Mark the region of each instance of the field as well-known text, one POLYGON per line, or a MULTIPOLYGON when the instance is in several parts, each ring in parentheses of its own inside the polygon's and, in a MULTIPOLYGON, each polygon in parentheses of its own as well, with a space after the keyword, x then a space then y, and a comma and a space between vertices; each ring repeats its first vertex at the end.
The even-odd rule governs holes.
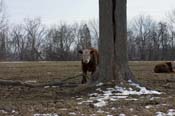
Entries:
MULTIPOLYGON (((128 100, 126 99, 119 99, 115 101, 109 101, 107 105, 103 107, 95 107, 90 103, 86 103, 80 104, 81 101, 88 100, 90 94, 94 92, 99 87, 87 89, 83 89, 83 86, 79 89, 71 87, 58 87, 54 86, 39 87, 33 88, 21 86, 0 86, 0 116, 64 116, 74 116, 72 115, 81 116, 125 116, 123 115, 130 116, 152 116, 161 115, 159 116, 168 115, 175 115, 175 73, 165 74, 157 74, 153 72, 154 65, 160 62, 129 62, 129 66, 130 66, 137 80, 149 89, 158 91, 162 93, 161 95, 130 95, 128 100)), ((13 80, 19 80, 24 82, 33 83, 43 83, 62 80, 63 79, 80 74, 81 70, 80 62, 0 62, 0 79, 13 80)), ((81 78, 77 78, 75 79, 69 81, 75 83, 80 83, 81 78)), ((104 89, 103 85, 100 89, 104 89)))

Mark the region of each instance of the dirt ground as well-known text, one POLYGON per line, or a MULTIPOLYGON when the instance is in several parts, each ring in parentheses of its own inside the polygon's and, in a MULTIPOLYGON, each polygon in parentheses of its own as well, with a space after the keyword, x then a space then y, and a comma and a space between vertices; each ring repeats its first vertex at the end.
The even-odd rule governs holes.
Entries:
MULTIPOLYGON (((91 88, 87 90, 83 90, 83 87, 78 90, 74 88, 56 87, 57 86, 47 87, 34 88, 18 86, 4 86, 0 85, 0 116, 75 116, 73 115, 80 116, 137 116, 155 116, 159 113, 163 113, 168 114, 169 110, 175 110, 175 73, 165 74, 157 74, 153 72, 154 65, 160 62, 134 62, 128 62, 137 80, 145 86, 150 89, 158 91, 163 93, 160 95, 133 95, 129 96, 130 100, 122 99, 115 101, 110 101, 106 106, 102 107, 94 107, 89 103, 79 104, 80 101, 88 99, 88 95, 96 90, 98 88, 91 88)), ((0 79, 13 80, 19 80, 24 82, 35 83, 43 83, 61 80, 81 73, 80 62, 0 62, 0 79)), ((80 83, 81 78, 76 78, 70 82, 76 83, 80 83)))

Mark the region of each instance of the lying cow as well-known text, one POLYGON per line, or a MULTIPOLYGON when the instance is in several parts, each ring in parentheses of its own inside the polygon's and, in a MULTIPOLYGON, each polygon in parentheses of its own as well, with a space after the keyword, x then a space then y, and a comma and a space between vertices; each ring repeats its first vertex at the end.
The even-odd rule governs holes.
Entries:
POLYGON ((154 69, 154 72, 157 73, 169 73, 174 72, 173 69, 174 66, 173 66, 172 62, 165 62, 163 63, 157 64, 154 69))
POLYGON ((83 76, 83 78, 81 82, 83 84, 87 82, 87 77, 86 79, 87 75, 87 72, 91 72, 91 76, 96 70, 97 66, 99 63, 99 54, 97 50, 93 48, 87 48, 89 49, 79 50, 79 52, 81 55, 81 61, 83 76))

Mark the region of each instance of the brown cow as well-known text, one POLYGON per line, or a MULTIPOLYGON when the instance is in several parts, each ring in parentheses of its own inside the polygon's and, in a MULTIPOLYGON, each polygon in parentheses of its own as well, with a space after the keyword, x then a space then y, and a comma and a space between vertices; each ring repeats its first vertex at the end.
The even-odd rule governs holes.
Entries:
POLYGON ((89 49, 79 50, 79 52, 81 55, 81 62, 82 66, 83 78, 81 83, 83 84, 87 82, 86 76, 87 78, 87 72, 91 72, 91 76, 96 70, 97 66, 99 63, 99 55, 98 51, 94 48, 87 48, 89 49))
POLYGON ((174 72, 173 69, 173 64, 170 62, 165 62, 163 63, 157 64, 154 69, 154 72, 157 73, 169 73, 174 72))

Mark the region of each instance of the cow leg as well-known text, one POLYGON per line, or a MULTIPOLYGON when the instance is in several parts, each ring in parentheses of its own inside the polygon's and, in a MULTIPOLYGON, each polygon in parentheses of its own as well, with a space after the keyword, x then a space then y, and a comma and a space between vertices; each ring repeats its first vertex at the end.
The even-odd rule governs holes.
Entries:
POLYGON ((94 81, 95 81, 95 79, 93 75, 94 73, 94 71, 92 71, 91 74, 91 80, 94 81))
POLYGON ((84 71, 83 76, 81 83, 84 84, 88 81, 87 80, 86 75, 87 77, 87 72, 85 72, 84 71))

